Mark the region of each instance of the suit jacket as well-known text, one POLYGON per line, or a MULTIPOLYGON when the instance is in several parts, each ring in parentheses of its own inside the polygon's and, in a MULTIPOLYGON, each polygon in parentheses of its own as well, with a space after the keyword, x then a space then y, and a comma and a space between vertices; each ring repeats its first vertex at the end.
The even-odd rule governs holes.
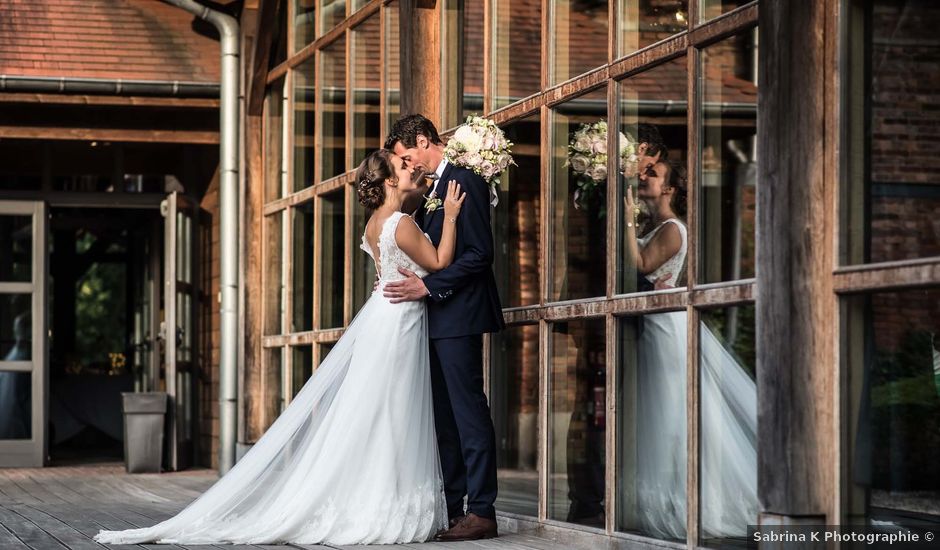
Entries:
MULTIPOLYGON (((450 179, 457 181, 467 196, 458 219, 454 260, 446 269, 427 275, 423 280, 430 293, 428 301, 429 335, 431 339, 450 338, 498 331, 505 327, 493 270, 494 246, 491 228, 488 185, 481 177, 470 170, 448 163, 437 185, 438 197, 444 199, 450 179)), ((417 214, 423 231, 429 235, 435 247, 439 246, 445 219, 444 208, 440 207, 428 214, 422 206, 417 214)))

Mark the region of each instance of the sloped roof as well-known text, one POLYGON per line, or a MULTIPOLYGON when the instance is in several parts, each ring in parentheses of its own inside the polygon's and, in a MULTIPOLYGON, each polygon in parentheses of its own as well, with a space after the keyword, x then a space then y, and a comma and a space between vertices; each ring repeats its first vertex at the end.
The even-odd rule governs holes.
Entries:
POLYGON ((156 0, 0 0, 0 74, 23 76, 98 78, 140 80, 172 80, 217 83, 220 78, 218 41, 213 28, 201 22, 194 24, 194 17, 185 11, 156 0))

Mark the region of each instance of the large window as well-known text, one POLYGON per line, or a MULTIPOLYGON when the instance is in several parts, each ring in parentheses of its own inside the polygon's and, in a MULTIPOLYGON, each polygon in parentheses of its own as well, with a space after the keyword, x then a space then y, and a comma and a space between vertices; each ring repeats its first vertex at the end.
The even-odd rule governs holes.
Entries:
POLYGON ((270 71, 281 76, 271 84, 265 101, 264 154, 265 168, 263 250, 263 364, 266 380, 274 373, 280 381, 281 406, 287 406, 320 363, 371 292, 375 274, 371 261, 359 248, 359 239, 368 214, 357 202, 351 173, 367 153, 379 147, 389 124, 397 117, 400 105, 398 3, 357 0, 293 0, 286 5, 291 56, 270 71))
POLYGON ((843 76, 843 143, 847 152, 838 200, 840 222, 838 234, 840 268, 836 271, 835 286, 840 296, 840 357, 842 373, 842 521, 884 526, 898 524, 936 532, 940 523, 940 472, 933 457, 940 456, 940 286, 940 222, 940 157, 937 137, 940 132, 939 94, 936 75, 940 72, 940 41, 935 30, 940 22, 940 5, 917 1, 855 0, 847 4, 845 46, 847 66, 843 76))
MULTIPOLYGON (((756 3, 707 3, 700 0, 587 2, 582 0, 539 2, 494 0, 490 5, 485 56, 491 60, 482 106, 515 143, 515 165, 503 177, 494 217, 496 248, 495 270, 509 329, 490 340, 489 390, 498 437, 501 484, 511 492, 496 504, 500 511, 624 538, 637 536, 699 546, 744 545, 747 525, 757 522, 757 407, 754 310, 757 82, 756 3), (531 422, 545 428, 531 459, 531 422)), ((466 97, 473 91, 460 79, 443 78, 445 97, 466 97)), ((444 116, 445 127, 460 122, 444 116)))

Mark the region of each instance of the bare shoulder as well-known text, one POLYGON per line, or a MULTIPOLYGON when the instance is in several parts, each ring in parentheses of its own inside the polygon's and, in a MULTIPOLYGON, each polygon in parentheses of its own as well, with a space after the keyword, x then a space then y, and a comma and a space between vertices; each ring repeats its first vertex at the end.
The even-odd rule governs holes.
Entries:
POLYGON ((423 236, 416 222, 411 216, 405 215, 400 217, 397 223, 396 232, 396 241, 400 243, 409 239, 414 239, 423 236))
POLYGON ((652 241, 657 247, 661 247, 671 252, 678 252, 682 244, 682 236, 678 225, 674 223, 665 223, 656 233, 653 237, 652 241))

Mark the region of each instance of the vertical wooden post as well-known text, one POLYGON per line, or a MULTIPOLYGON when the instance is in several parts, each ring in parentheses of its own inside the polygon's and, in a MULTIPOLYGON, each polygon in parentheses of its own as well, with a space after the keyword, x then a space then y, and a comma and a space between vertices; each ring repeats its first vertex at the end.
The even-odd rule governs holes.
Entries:
POLYGON ((401 0, 400 5, 399 32, 401 43, 400 63, 401 109, 402 114, 422 113, 439 127, 441 126, 441 77, 440 12, 443 0, 401 0))
POLYGON ((837 305, 832 285, 834 262, 833 229, 838 224, 830 209, 838 182, 827 161, 835 144, 827 130, 834 122, 827 119, 828 104, 838 99, 833 90, 838 71, 831 65, 833 42, 827 40, 823 31, 838 2, 781 1, 762 3, 759 10, 760 56, 758 163, 757 265, 756 306, 757 313, 758 441, 758 485, 762 524, 836 523, 831 506, 837 475, 834 426, 836 354, 833 332, 837 330, 837 305))

